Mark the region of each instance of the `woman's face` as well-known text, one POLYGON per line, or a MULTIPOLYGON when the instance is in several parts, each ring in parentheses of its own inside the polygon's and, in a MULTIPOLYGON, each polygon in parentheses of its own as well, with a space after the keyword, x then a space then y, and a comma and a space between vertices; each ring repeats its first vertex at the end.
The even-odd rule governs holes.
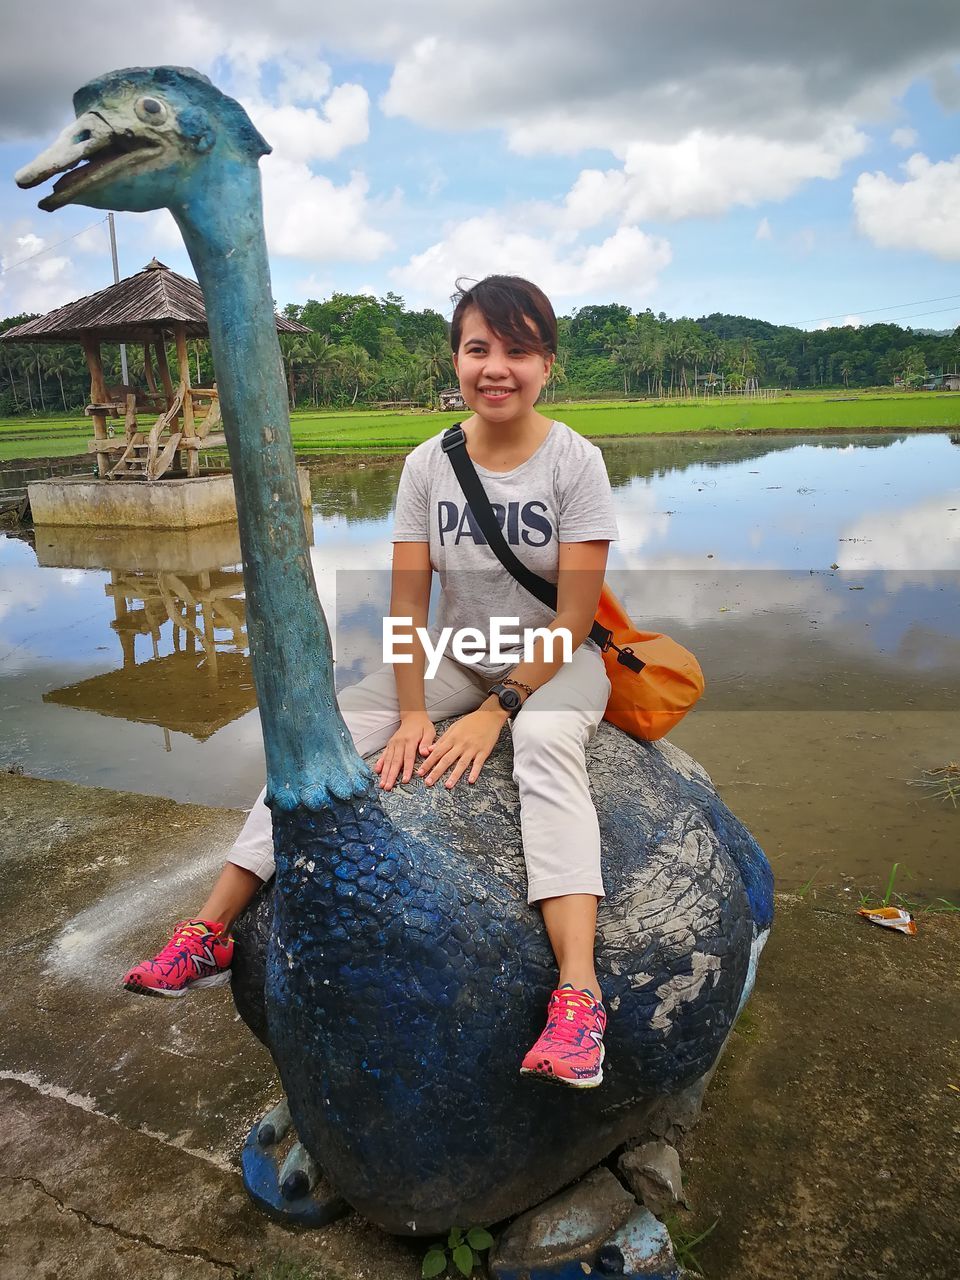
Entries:
POLYGON ((478 309, 470 306, 464 314, 459 348, 453 357, 464 401, 480 417, 496 424, 513 423, 530 413, 547 381, 554 358, 553 354, 543 355, 517 347, 515 343, 503 339, 493 332, 478 309))

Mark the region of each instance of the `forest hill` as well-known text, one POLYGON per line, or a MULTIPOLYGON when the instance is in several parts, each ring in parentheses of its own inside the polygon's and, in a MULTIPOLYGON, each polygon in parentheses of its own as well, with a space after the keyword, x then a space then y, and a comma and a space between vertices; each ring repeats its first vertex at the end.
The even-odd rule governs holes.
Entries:
MULTIPOLYGON (((637 397, 733 391, 756 385, 795 389, 900 385, 919 388, 929 376, 956 370, 960 357, 960 329, 944 334, 880 324, 809 331, 750 318, 716 313, 694 320, 609 304, 585 306, 559 319, 559 350, 549 397, 568 399, 637 397)), ((291 401, 294 406, 333 407, 403 401, 435 407, 439 390, 455 382, 448 342, 448 324, 436 310, 408 311, 401 296, 389 292, 382 298, 337 293, 327 300, 286 305, 283 314, 308 326, 310 334, 281 337, 291 401)), ((89 397, 89 379, 79 345, 8 346, 0 350, 0 416, 83 408, 89 397)), ((189 343, 196 385, 209 385, 214 373, 206 340, 189 343)), ((118 347, 103 347, 107 383, 120 382, 118 347)), ((142 350, 129 346, 127 355, 132 379, 142 379, 142 350)), ((0 321, 0 332, 33 317, 20 314, 0 321)))

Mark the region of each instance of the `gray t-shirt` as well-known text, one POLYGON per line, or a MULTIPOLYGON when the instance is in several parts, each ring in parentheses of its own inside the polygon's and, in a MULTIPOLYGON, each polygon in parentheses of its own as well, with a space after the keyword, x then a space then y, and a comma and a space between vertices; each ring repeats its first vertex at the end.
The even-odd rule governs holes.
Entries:
MULTIPOLYGON (((417 447, 407 457, 397 491, 393 542, 429 542, 431 565, 440 578, 441 592, 437 622, 429 629, 434 639, 440 627, 476 628, 489 637, 491 616, 519 618, 519 630, 546 626, 556 615, 524 589, 498 561, 473 517, 438 434, 417 447)), ((509 472, 493 472, 478 466, 477 471, 510 548, 530 569, 552 582, 558 581, 559 543, 618 539, 618 533, 609 481, 600 450, 564 424, 554 420, 544 442, 528 460, 509 472)), ((522 658, 519 646, 511 663, 490 663, 488 648, 474 668, 485 676, 498 676, 522 658)))

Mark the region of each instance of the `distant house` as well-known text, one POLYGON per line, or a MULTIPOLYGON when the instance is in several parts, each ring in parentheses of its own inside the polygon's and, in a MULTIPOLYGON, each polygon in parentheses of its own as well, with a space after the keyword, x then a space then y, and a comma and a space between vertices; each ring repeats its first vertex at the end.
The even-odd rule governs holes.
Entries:
POLYGON ((922 385, 921 389, 926 390, 944 390, 955 391, 960 390, 960 374, 952 373, 954 374, 946 374, 930 376, 922 385))
POLYGON ((459 411, 465 410, 467 406, 463 398, 459 388, 446 388, 439 392, 440 410, 459 411))

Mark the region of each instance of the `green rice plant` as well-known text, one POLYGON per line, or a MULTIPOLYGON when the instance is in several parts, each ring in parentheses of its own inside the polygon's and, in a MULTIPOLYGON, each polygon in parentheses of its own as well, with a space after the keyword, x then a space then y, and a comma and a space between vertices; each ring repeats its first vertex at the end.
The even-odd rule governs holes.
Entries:
POLYGON ((719 1216, 704 1230, 688 1230, 676 1215, 665 1217, 664 1224, 669 1234, 674 1254, 681 1267, 697 1276, 706 1277, 698 1255, 698 1250, 713 1232, 719 1223, 719 1216))

